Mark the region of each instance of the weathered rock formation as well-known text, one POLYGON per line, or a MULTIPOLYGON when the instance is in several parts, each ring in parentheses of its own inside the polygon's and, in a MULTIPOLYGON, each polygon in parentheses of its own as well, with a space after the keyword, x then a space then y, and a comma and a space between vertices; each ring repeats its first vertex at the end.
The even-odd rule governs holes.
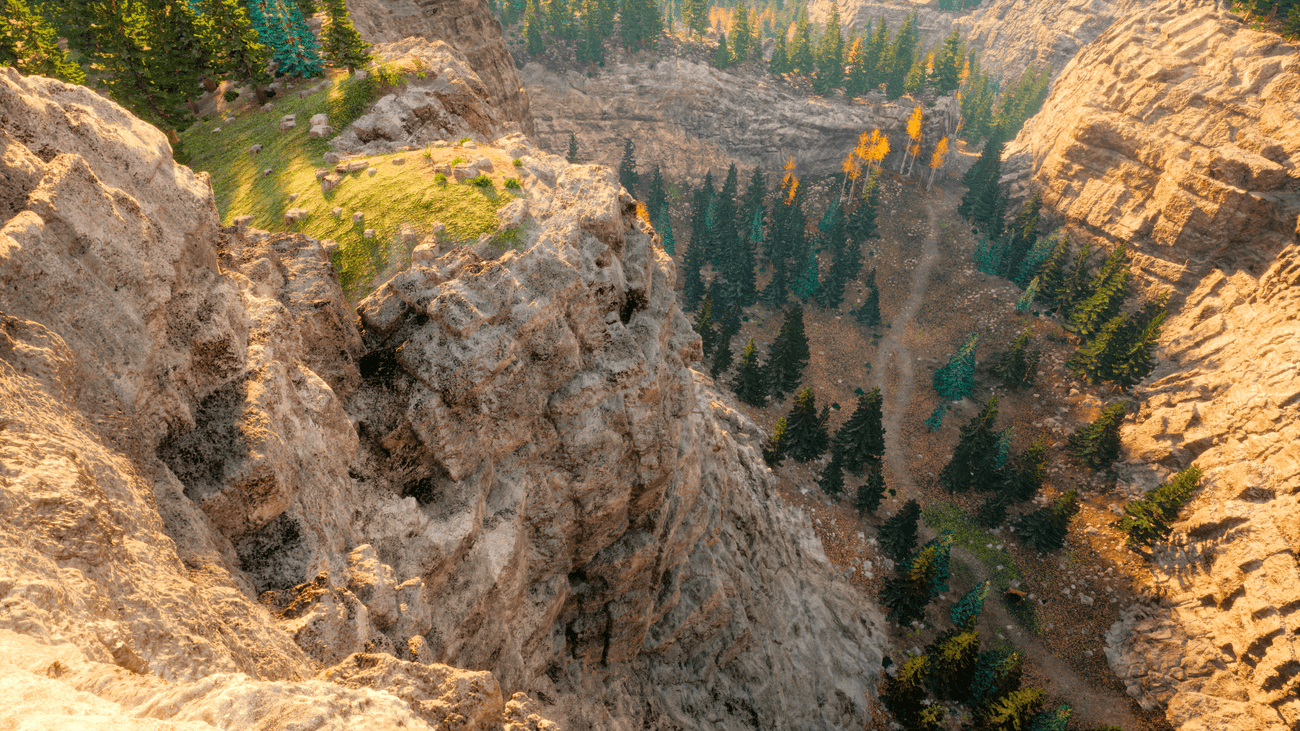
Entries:
MULTIPOLYGON (((881 94, 850 102, 842 98, 800 97, 779 89, 759 76, 732 74, 678 57, 655 62, 611 65, 592 78, 573 72, 561 75, 530 62, 521 73, 533 99, 538 141, 545 150, 562 153, 567 149, 569 133, 577 133, 582 160, 616 166, 620 163, 625 138, 633 139, 642 169, 657 163, 681 179, 701 179, 710 168, 717 175, 733 163, 778 171, 793 154, 802 174, 838 173, 844 155, 856 145, 859 134, 877 127, 897 141, 905 138, 906 123, 916 104, 908 99, 888 103, 881 94)), ((957 126, 959 107, 950 96, 928 110, 923 134, 925 151, 957 126)), ((891 155, 902 156, 901 143, 891 155)))
POLYGON ((500 24, 494 17, 486 0, 348 0, 347 5, 354 25, 365 39, 373 43, 397 42, 415 36, 432 41, 444 41, 464 54, 488 91, 485 102, 498 111, 504 120, 518 123, 523 132, 533 132, 528 99, 503 38, 500 24))
POLYGON ((1297 376, 1300 291, 1300 107, 1300 54, 1276 36, 1250 29, 1214 7, 1169 3, 1134 12, 1121 19, 1066 67, 1042 111, 1009 148, 1006 169, 1021 192, 1038 187, 1055 215, 1078 234, 1107 242, 1132 241, 1139 272, 1162 287, 1175 289, 1178 310, 1166 324, 1157 369, 1134 393, 1142 408, 1124 432, 1131 472, 1150 486, 1194 462, 1205 471, 1204 488, 1182 514, 1172 538, 1154 550, 1155 579, 1166 600, 1158 606, 1134 609, 1108 633, 1108 659, 1131 693, 1150 709, 1162 705, 1175 729, 1285 729, 1300 725, 1300 565, 1300 532, 1296 518, 1300 496, 1300 380, 1297 376))
POLYGON ((158 719, 157 728, 283 728, 293 724, 362 727, 542 729, 551 718, 578 727, 833 729, 862 726, 885 641, 879 612, 833 573, 805 516, 782 505, 756 447, 762 434, 688 367, 701 346, 674 301, 674 267, 607 168, 568 165, 516 137, 502 142, 522 163, 528 198, 511 213, 523 236, 512 251, 493 250, 492 238, 403 272, 350 313, 319 241, 296 235, 221 229, 207 180, 173 163, 164 136, 88 90, 6 71, 0 72, 0 502, 0 684, 20 691, 0 717, 93 715, 124 725, 127 717, 158 719))

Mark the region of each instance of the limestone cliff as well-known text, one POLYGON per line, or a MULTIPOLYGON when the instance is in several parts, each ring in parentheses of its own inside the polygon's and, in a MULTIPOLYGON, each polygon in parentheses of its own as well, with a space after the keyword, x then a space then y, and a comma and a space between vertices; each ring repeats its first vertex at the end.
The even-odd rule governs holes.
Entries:
POLYGON ((347 0, 348 10, 355 26, 365 39, 373 43, 397 42, 414 36, 433 41, 443 41, 464 54, 487 89, 488 95, 485 101, 506 120, 518 123, 522 131, 531 134, 533 130, 529 101, 503 39, 500 23, 495 19, 486 0, 347 0))
POLYGON ((156 728, 342 727, 404 727, 542 729, 553 719, 581 728, 845 728, 862 726, 886 639, 878 612, 833 572, 805 516, 782 505, 756 447, 759 431, 688 367, 701 346, 674 301, 674 266, 607 168, 568 165, 515 137, 500 142, 521 162, 528 196, 512 208, 516 232, 408 269, 350 312, 320 243, 302 236, 219 228, 207 180, 172 162, 164 136, 89 90, 0 70, 0 451, 0 647, 0 683, 21 692, 0 717, 152 719, 156 728))
MULTIPOLYGON (((900 156, 907 120, 916 105, 910 98, 891 103, 876 94, 869 101, 797 96, 753 74, 724 72, 683 58, 672 58, 652 62, 611 64, 592 78, 573 72, 561 75, 530 62, 522 72, 533 99, 538 141, 544 149, 564 153, 571 131, 579 137, 582 160, 618 166, 626 137, 634 141, 642 170, 657 163, 677 177, 700 180, 710 168, 718 175, 733 163, 778 171, 793 154, 801 173, 823 175, 838 172, 844 155, 855 146, 859 135, 878 126, 896 141, 894 156, 900 156)), ((926 151, 957 126, 959 108, 950 96, 928 110, 923 134, 926 151)))
POLYGON ((1133 243, 1138 269, 1147 280, 1175 290, 1177 311, 1166 324, 1156 371, 1133 393, 1142 408, 1124 432, 1131 476, 1148 485, 1194 462, 1205 470, 1204 488, 1185 511, 1170 541, 1155 550, 1155 578, 1167 600, 1158 608, 1134 610, 1109 632, 1107 657, 1132 694, 1150 709, 1162 704, 1175 729, 1283 729, 1300 724, 1300 643, 1296 625, 1300 599, 1296 502, 1300 490, 1297 403, 1297 229, 1300 201, 1300 53, 1276 36, 1253 30, 1211 5, 1167 3, 1128 13, 1066 66, 1044 108, 1008 148, 1005 169, 1019 193, 1040 188, 1053 215, 1084 237, 1133 243))

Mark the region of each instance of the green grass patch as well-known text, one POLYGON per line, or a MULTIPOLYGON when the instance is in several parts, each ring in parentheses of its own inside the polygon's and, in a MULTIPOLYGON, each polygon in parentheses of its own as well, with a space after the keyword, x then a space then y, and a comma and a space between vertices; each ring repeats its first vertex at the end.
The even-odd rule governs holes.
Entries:
MULTIPOLYGON (((998 545, 1005 545, 1006 538, 994 535, 971 518, 956 504, 945 500, 926 505, 921 513, 924 524, 938 531, 948 530, 952 532, 955 544, 972 555, 986 567, 994 591, 998 594, 1008 610, 1025 629, 1036 633, 1040 631, 1033 602, 1009 600, 1005 595, 1013 580, 1023 580, 1013 556, 1004 549, 997 549, 998 545)), ((954 562, 952 571, 960 576, 960 562, 954 562)))
POLYGON ((309 118, 317 113, 329 113, 331 126, 340 129, 365 111, 378 92, 387 88, 393 80, 355 79, 340 73, 329 88, 305 98, 298 98, 295 90, 286 90, 274 100, 272 110, 243 112, 233 123, 220 123, 222 133, 211 133, 217 122, 198 123, 182 134, 181 152, 192 169, 209 172, 222 222, 228 226, 237 215, 252 215, 254 227, 272 231, 297 231, 319 239, 334 239, 341 247, 332 258, 346 295, 354 301, 366 295, 378 282, 409 264, 409 246, 396 241, 402 224, 412 224, 420 239, 439 221, 447 227, 439 240, 451 244, 470 242, 496 228, 495 212, 513 197, 490 187, 439 183, 425 158, 413 152, 367 158, 374 170, 349 174, 328 193, 322 193, 314 171, 329 167, 322 158, 331 149, 326 141, 309 137, 309 118), (284 212, 291 207, 309 210, 309 217, 293 225, 284 223, 284 212), (282 134, 278 122, 285 114, 296 114, 297 128, 282 134), (351 218, 354 212, 364 212, 364 222, 353 225, 351 218), (261 143, 261 154, 249 155, 249 147, 261 143), (363 239, 364 229, 375 229, 375 238, 363 239), (392 165, 392 157, 405 157, 405 165, 392 165), (337 217, 331 213, 336 206, 343 210, 337 217))

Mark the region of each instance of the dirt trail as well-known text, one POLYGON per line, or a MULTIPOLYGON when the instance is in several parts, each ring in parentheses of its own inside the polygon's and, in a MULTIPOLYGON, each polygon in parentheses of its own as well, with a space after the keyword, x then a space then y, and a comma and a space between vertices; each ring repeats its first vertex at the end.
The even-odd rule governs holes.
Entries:
MULTIPOLYGON (((901 421, 908 408, 915 383, 915 361, 903 341, 909 324, 925 300, 931 272, 939 258, 938 240, 941 203, 951 204, 952 193, 944 190, 941 197, 935 195, 925 200, 928 230, 907 297, 879 345, 877 385, 886 393, 891 369, 896 374, 897 390, 886 400, 883 417, 885 429, 886 458, 900 501, 920 495, 911 474, 902 440, 901 421)), ((1129 699, 1107 688, 1098 688, 1080 676, 1065 662, 1054 655, 1038 637, 1021 629, 1000 600, 994 598, 984 604, 985 624, 990 623, 1000 631, 1007 631, 1012 640, 1055 682, 1048 692, 1070 699, 1075 720, 1094 725, 1112 724, 1127 729, 1137 728, 1137 722, 1129 711, 1129 699)), ((988 568, 962 548, 953 548, 952 556, 967 566, 979 582, 988 578, 988 568)), ((919 525, 921 536, 926 541, 936 535, 933 529, 919 525)))

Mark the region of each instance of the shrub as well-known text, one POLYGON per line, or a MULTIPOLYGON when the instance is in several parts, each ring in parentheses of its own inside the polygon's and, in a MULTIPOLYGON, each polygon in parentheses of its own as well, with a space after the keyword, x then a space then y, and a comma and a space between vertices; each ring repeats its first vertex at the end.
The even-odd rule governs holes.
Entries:
POLYGON ((491 178, 485 174, 480 174, 472 178, 469 178, 466 182, 481 188, 487 188, 492 187, 493 183, 491 178))
POLYGON ((228 103, 234 102, 239 96, 239 92, 233 89, 226 91, 223 95, 223 99, 228 103))
POLYGON ((518 179, 512 178, 507 178, 504 182, 504 187, 507 189, 518 190, 522 188, 522 187, 518 179))
POLYGON ((466 162, 465 158, 457 156, 452 160, 451 165, 454 166, 466 162))
POLYGON ((447 177, 442 173, 435 173, 434 180, 436 184, 445 186, 448 181, 447 177))
POLYGON ((521 160, 517 158, 512 161, 512 165, 516 167, 522 167, 523 164, 521 160))
POLYGON ((462 146, 467 142, 471 141, 469 137, 461 137, 457 142, 457 146, 462 146))

